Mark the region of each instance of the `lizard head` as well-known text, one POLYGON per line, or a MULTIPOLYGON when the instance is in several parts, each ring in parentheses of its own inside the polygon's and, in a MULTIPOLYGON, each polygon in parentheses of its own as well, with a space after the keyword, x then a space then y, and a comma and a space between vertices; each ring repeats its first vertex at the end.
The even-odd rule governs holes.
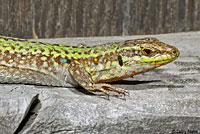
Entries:
POLYGON ((124 44, 120 45, 117 51, 118 51, 118 62, 122 69, 129 70, 133 72, 138 73, 144 72, 154 68, 168 63, 176 59, 179 55, 180 54, 178 49, 174 47, 164 43, 155 38, 141 38, 143 39, 130 40, 125 42, 124 44))
POLYGON ((141 39, 131 40, 123 42, 119 42, 119 43, 116 47, 115 54, 115 58, 112 57, 113 54, 106 58, 111 58, 107 60, 113 60, 114 58, 114 62, 107 62, 107 63, 103 69, 96 71, 96 75, 94 75, 94 79, 96 79, 98 83, 99 82, 108 82, 120 80, 140 73, 145 72, 173 61, 174 60, 178 57, 180 53, 178 49, 174 47, 164 43, 155 38, 143 38, 141 39))

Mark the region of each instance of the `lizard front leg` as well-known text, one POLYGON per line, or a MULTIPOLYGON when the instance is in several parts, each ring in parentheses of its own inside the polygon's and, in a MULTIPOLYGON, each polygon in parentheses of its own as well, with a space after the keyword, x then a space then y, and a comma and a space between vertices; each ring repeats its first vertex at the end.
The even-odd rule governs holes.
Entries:
POLYGON ((69 71, 72 76, 77 82, 80 85, 85 89, 89 91, 96 92, 102 92, 106 94, 109 94, 109 91, 111 91, 124 94, 127 93, 128 93, 125 89, 112 86, 112 85, 104 83, 95 83, 91 76, 85 69, 85 68, 79 65, 75 64, 71 64, 69 67, 69 71))

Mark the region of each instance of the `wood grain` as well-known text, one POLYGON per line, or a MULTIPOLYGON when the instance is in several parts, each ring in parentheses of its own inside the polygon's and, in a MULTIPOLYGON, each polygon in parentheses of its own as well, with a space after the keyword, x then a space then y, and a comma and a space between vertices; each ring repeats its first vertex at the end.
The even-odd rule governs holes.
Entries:
POLYGON ((167 33, 189 31, 196 31, 200 30, 200 0, 172 0, 168 1, 164 0, 14 0, 0 0, 0 34, 3 35, 25 38, 33 38, 33 29, 36 35, 40 38, 66 37, 97 36, 119 36, 124 35, 147 34, 152 34, 167 33))

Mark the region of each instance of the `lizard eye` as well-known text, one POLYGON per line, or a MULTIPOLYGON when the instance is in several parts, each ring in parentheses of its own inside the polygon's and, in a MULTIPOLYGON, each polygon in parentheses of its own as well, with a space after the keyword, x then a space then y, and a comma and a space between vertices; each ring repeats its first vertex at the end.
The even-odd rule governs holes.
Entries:
POLYGON ((152 50, 148 49, 143 49, 144 54, 146 55, 150 55, 152 52, 152 50))
POLYGON ((121 56, 118 56, 118 61, 120 66, 123 66, 123 61, 121 56))

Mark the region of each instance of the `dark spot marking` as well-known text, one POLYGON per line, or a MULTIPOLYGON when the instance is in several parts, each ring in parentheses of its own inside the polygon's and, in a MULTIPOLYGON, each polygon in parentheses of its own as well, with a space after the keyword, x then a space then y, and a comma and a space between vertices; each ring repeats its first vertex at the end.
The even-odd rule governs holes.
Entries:
POLYGON ((29 48, 24 49, 27 51, 29 51, 29 48))
POLYGON ((54 62, 61 63, 60 58, 61 60, 61 56, 59 56, 53 59, 56 61, 54 62))
POLYGON ((3 61, 4 59, 7 63, 9 60, 9 55, 10 53, 7 49, 4 53, 3 61))
POLYGON ((14 54, 13 54, 11 55, 11 59, 13 59, 17 56, 14 54))
POLYGON ((24 42, 29 41, 24 39, 19 39, 16 41, 24 42))
POLYGON ((13 46, 10 47, 14 50, 15 50, 15 47, 13 46))
POLYGON ((81 55, 81 52, 78 52, 79 55, 81 55))
POLYGON ((123 61, 121 56, 118 56, 118 61, 120 66, 123 66, 123 61))
POLYGON ((76 59, 73 57, 71 57, 71 61, 74 61, 76 59))
POLYGON ((70 54, 69 53, 66 49, 65 52, 66 54, 70 54))
POLYGON ((31 41, 31 43, 38 43, 35 41, 31 41))
POLYGON ((9 50, 7 50, 3 53, 8 54, 10 53, 9 50))
POLYGON ((45 50, 41 48, 41 50, 40 48, 41 52, 44 52, 45 50))
POLYGON ((20 45, 19 50, 22 50, 24 48, 21 46, 20 45))
MULTIPOLYGON (((45 45, 46 44, 42 42, 38 42, 39 44, 41 44, 45 45)), ((36 42, 36 43, 37 43, 37 42, 36 42)))
POLYGON ((86 54, 86 55, 90 53, 87 51, 85 51, 84 54, 86 54))
POLYGON ((37 64, 38 70, 43 64, 43 60, 42 62, 41 57, 43 56, 39 55, 35 58, 37 59, 36 66, 37 64))
POLYGON ((77 48, 77 46, 72 46, 72 48, 77 48))
POLYGON ((60 53, 62 52, 56 49, 54 49, 55 52, 60 53))
POLYGON ((53 56, 54 55, 48 55, 46 60, 47 62, 51 60, 53 56))
POLYGON ((66 47, 70 47, 72 46, 66 45, 64 46, 66 47))
POLYGON ((24 56, 22 52, 17 53, 21 55, 21 57, 24 56))
POLYGON ((55 46, 60 46, 60 44, 52 44, 55 46))
POLYGON ((51 48, 49 51, 50 55, 53 51, 51 48))
POLYGON ((16 39, 12 38, 11 39, 11 40, 16 41, 18 41, 16 39))

